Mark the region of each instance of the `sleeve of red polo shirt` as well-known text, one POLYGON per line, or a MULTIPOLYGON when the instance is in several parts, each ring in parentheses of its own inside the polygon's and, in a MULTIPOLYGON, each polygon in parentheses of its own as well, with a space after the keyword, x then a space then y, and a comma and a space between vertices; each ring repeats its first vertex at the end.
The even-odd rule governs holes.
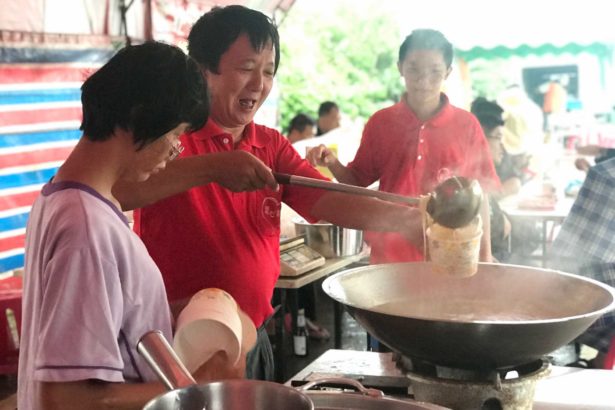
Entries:
POLYGON ((478 180, 484 192, 488 193, 496 191, 501 188, 500 180, 495 170, 494 164, 491 155, 487 140, 480 125, 475 118, 469 131, 470 133, 470 145, 468 148, 469 157, 473 160, 468 162, 468 166, 465 170, 464 175, 469 178, 473 178, 478 180))
MULTIPOLYGON (((280 136, 274 171, 287 174, 319 179, 324 180, 329 180, 299 155, 286 138, 280 136)), ((310 188, 292 185, 285 185, 280 188, 283 189, 282 200, 293 209, 311 223, 319 221, 311 215, 311 211, 314 205, 327 191, 320 189, 310 188)))

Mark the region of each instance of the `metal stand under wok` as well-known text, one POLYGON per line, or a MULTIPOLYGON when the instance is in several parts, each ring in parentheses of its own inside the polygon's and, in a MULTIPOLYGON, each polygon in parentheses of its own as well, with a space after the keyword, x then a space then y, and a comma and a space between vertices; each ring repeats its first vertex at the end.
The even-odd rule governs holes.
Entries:
MULTIPOLYGON (((533 410, 555 410, 588 409, 615 410, 615 404, 611 386, 615 386, 615 371, 587 369, 549 365, 544 369, 545 362, 539 360, 520 370, 520 379, 500 379, 505 390, 508 384, 514 384, 535 378, 535 393, 533 393, 533 410)), ((290 379, 286 384, 296 386, 325 377, 345 377, 357 380, 367 387, 382 390, 387 396, 399 399, 410 398, 419 399, 416 395, 422 389, 408 372, 400 367, 399 360, 394 360, 392 353, 384 353, 330 349, 290 379)), ((521 407, 504 407, 499 398, 489 397, 483 401, 483 407, 474 405, 473 409, 508 409, 521 407)), ((468 384, 463 381, 450 381, 451 385, 459 384, 465 388, 468 384)), ((439 405, 455 409, 469 408, 439 405)), ((521 394, 526 394, 520 389, 521 394)))
POLYGON ((505 369, 479 370, 467 370, 435 365, 415 359, 410 359, 394 353, 393 358, 402 372, 410 379, 412 396, 417 400, 436 404, 458 410, 472 410, 476 409, 493 410, 531 410, 537 382, 549 374, 550 370, 550 363, 544 359, 534 361, 530 363, 505 369))

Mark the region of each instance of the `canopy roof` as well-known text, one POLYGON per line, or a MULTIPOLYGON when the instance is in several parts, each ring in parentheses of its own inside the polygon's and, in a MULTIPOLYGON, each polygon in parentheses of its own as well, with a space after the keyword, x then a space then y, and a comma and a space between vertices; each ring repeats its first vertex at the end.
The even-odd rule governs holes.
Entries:
POLYGON ((429 27, 442 31, 457 49, 457 54, 467 59, 482 58, 502 58, 516 56, 571 53, 576 54, 583 52, 601 55, 610 53, 615 42, 615 32, 612 28, 612 3, 599 0, 520 0, 507 2, 488 0, 434 0, 421 3, 421 7, 412 9, 409 4, 405 12, 400 13, 399 22, 403 35, 408 34, 412 29, 429 27))

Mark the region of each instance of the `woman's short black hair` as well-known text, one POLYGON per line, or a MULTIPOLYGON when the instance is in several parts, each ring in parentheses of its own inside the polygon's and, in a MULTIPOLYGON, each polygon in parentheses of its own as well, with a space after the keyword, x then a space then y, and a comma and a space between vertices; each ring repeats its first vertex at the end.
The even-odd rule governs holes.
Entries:
POLYGON ((277 72, 280 59, 280 53, 279 36, 277 28, 271 19, 261 12, 238 5, 231 5, 224 7, 215 7, 199 18, 190 31, 188 38, 188 50, 190 55, 205 68, 214 73, 218 73, 219 63, 222 56, 238 38, 242 34, 246 33, 255 51, 261 51, 271 41, 275 51, 275 66, 274 73, 277 72))
POLYGON ((452 45, 441 32, 433 29, 416 29, 411 32, 411 34, 406 37, 399 49, 398 62, 402 63, 409 52, 416 50, 435 50, 441 52, 447 68, 451 66, 453 57, 453 49, 452 45))
POLYGON ((128 46, 118 51, 107 63, 88 78, 81 87, 82 93, 81 97, 83 114, 81 128, 85 137, 93 141, 102 141, 111 137, 116 127, 131 131, 135 142, 139 149, 156 140, 182 123, 188 123, 191 130, 202 128, 209 114, 209 102, 205 83, 197 63, 178 47, 158 42, 148 42, 140 45, 128 46))
POLYGON ((308 114, 300 113, 291 119, 288 129, 288 135, 295 129, 300 132, 304 131, 306 127, 313 127, 317 124, 308 114))

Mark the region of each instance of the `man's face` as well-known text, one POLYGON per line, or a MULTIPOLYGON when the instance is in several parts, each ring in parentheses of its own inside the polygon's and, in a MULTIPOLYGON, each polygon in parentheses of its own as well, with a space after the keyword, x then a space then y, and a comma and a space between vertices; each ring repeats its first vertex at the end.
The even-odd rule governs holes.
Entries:
POLYGON ((327 132, 336 128, 340 127, 341 115, 339 109, 334 107, 326 114, 321 118, 320 127, 323 132, 327 132))
POLYGON ((206 78, 211 96, 211 117, 221 126, 227 128, 235 128, 245 126, 253 120, 255 114, 267 97, 272 87, 275 68, 275 52, 272 43, 267 43, 260 53, 254 50, 247 35, 242 34, 221 57, 217 74, 205 69, 206 78))
POLYGON ((443 83, 450 73, 451 68, 446 66, 444 59, 441 52, 436 50, 413 50, 407 54, 405 58, 398 66, 400 73, 404 79, 407 93, 410 97, 419 100, 423 100, 439 98, 440 93, 443 83))
POLYGON ((504 154, 504 149, 502 144, 503 130, 503 126, 497 126, 489 132, 485 131, 485 135, 487 139, 492 158, 495 165, 499 165, 502 161, 504 154))

